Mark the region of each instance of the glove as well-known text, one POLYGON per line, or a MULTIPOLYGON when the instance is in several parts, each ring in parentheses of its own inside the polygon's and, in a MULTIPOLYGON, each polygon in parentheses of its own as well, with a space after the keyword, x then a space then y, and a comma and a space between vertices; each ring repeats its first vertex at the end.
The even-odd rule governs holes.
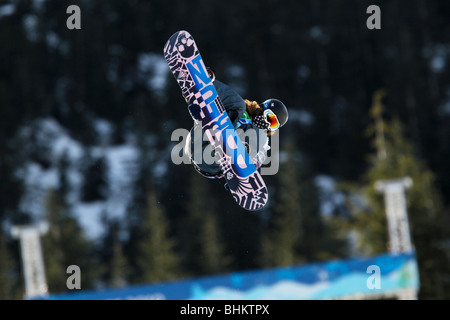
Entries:
POLYGON ((256 127, 260 129, 266 130, 269 128, 269 124, 266 120, 264 115, 260 115, 252 118, 252 122, 254 125, 256 127))
POLYGON ((194 120, 199 120, 201 119, 200 115, 201 109, 199 105, 195 104, 192 104, 188 106, 188 109, 191 116, 194 120))
POLYGON ((257 170, 262 166, 266 158, 266 154, 264 152, 260 151, 259 151, 256 156, 252 159, 255 166, 257 170))
POLYGON ((252 159, 255 166, 257 170, 262 166, 266 159, 267 155, 267 152, 272 148, 269 146, 269 142, 267 138, 266 142, 263 147, 263 150, 259 151, 256 156, 252 159))

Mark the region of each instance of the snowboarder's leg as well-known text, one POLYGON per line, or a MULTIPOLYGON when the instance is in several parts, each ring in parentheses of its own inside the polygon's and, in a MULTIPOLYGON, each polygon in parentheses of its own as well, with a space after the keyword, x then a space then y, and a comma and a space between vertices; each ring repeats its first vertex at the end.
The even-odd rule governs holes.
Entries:
POLYGON ((195 104, 190 104, 188 107, 189 112, 194 121, 199 121, 200 119, 200 115, 201 109, 199 105, 195 104))
MULTIPOLYGON (((215 172, 203 170, 196 162, 194 158, 195 153, 194 148, 200 146, 202 149, 200 155, 200 159, 197 160, 202 161, 201 157, 203 154, 204 149, 203 148, 202 140, 199 140, 198 136, 195 144, 193 140, 197 137, 195 131, 199 129, 202 133, 200 122, 192 128, 188 135, 186 139, 186 144, 184 149, 185 151, 185 155, 190 159, 191 163, 196 171, 203 176, 209 179, 220 179, 224 177, 220 170, 215 172)), ((205 144, 205 146, 207 145, 209 144, 205 144)))
POLYGON ((191 159, 191 162, 195 170, 200 174, 206 178, 211 179, 219 179, 223 178, 223 174, 220 172, 214 173, 210 173, 203 170, 191 159))

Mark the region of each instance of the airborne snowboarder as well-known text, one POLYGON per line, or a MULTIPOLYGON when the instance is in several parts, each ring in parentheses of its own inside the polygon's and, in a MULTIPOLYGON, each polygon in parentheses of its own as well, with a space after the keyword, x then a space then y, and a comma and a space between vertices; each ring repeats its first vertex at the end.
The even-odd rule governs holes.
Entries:
POLYGON ((272 133, 285 124, 288 118, 287 109, 281 101, 274 99, 266 100, 261 106, 256 102, 242 99, 237 93, 228 86, 219 81, 215 81, 214 73, 206 68, 193 37, 187 31, 181 30, 171 36, 164 48, 164 55, 171 71, 180 87, 183 96, 188 105, 189 111, 195 123, 187 142, 188 146, 185 150, 196 170, 205 177, 212 178, 226 178, 226 189, 230 192, 236 203, 246 210, 254 211, 262 209, 267 203, 269 198, 267 187, 258 169, 263 163, 269 149, 267 134, 272 133), (210 157, 208 162, 202 160, 209 150, 210 157), (262 132, 263 140, 259 136, 256 132, 262 132), (246 135, 250 131, 255 134, 246 135))
MULTIPOLYGON (((273 134, 287 122, 288 118, 288 111, 284 104, 278 99, 269 99, 260 104, 255 101, 245 100, 229 86, 220 81, 216 80, 215 73, 208 67, 208 72, 211 79, 230 119, 257 169, 259 169, 265 160, 267 153, 270 149, 268 136, 273 134), (249 130, 255 130, 254 134, 249 134, 249 130), (246 136, 250 139, 243 140, 246 136)), ((185 148, 186 153, 194 167, 200 174, 209 179, 221 179, 223 176, 219 163, 209 163, 202 159, 196 159, 195 155, 203 156, 205 153, 205 149, 210 147, 210 143, 202 137, 202 126, 200 121, 200 106, 196 104, 190 104, 188 109, 194 121, 194 125, 187 139, 187 144, 185 148), (201 152, 192 152, 200 146, 202 148, 201 152)))

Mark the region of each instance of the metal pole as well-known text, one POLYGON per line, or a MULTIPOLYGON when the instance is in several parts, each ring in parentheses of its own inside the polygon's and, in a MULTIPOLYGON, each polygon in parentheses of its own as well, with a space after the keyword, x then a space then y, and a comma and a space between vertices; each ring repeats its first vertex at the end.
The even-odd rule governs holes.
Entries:
POLYGON ((412 178, 406 177, 400 179, 380 181, 376 182, 375 185, 376 190, 384 193, 390 243, 390 251, 395 254, 410 252, 413 250, 410 234, 405 195, 405 190, 413 185, 412 178))
POLYGON ((38 225, 29 225, 13 226, 11 229, 11 233, 14 238, 18 238, 20 240, 22 261, 25 284, 25 299, 42 297, 48 294, 48 288, 46 280, 41 244, 40 239, 40 235, 45 234, 48 230, 48 226, 45 222, 38 225))
MULTIPOLYGON (((413 247, 410 234, 409 223, 406 203, 405 190, 413 185, 412 179, 408 177, 399 179, 380 181, 375 182, 375 189, 380 192, 384 193, 386 213, 387 217, 389 236, 390 246, 389 251, 394 254, 408 253, 413 251, 413 247)), ((416 290, 404 290, 396 294, 400 300, 417 300, 417 294, 416 290)))

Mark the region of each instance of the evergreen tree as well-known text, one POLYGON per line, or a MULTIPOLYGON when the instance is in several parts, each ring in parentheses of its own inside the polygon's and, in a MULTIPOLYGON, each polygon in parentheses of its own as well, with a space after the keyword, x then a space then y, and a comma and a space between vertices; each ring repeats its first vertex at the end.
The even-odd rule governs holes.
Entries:
POLYGON ((82 190, 82 200, 86 202, 90 202, 97 201, 105 199, 106 183, 106 175, 107 169, 104 157, 102 157, 95 159, 91 156, 86 156, 87 167, 84 182, 82 190))
POLYGON ((49 192, 46 205, 47 212, 46 215, 46 219, 49 224, 49 230, 48 234, 44 235, 42 239, 42 246, 44 254, 44 263, 46 271, 47 281, 49 288, 49 292, 54 293, 62 292, 66 290, 66 275, 65 273, 66 269, 64 265, 64 249, 61 247, 63 234, 61 229, 62 225, 62 217, 65 209, 61 195, 55 189, 49 192))
POLYGON ((20 298, 17 292, 16 287, 20 273, 15 270, 15 264, 13 260, 9 251, 6 236, 1 227, 0 228, 0 300, 13 299, 20 298))
POLYGON ((339 238, 331 219, 326 220, 320 215, 319 206, 318 191, 311 176, 307 175, 307 165, 299 153, 294 152, 293 144, 289 142, 284 153, 286 157, 280 167, 278 174, 279 179, 276 197, 276 204, 273 209, 272 225, 267 234, 263 238, 263 254, 262 261, 265 266, 288 265, 304 262, 309 262, 338 257, 342 256, 345 245, 344 241, 339 238))
POLYGON ((179 276, 179 259, 175 250, 175 241, 169 235, 169 222, 162 207, 161 207, 154 190, 151 190, 147 196, 146 206, 141 213, 139 236, 136 243, 137 249, 135 278, 137 282, 155 282, 173 280, 179 276))
POLYGON ((66 282, 68 275, 65 270, 71 265, 76 265, 80 267, 82 288, 92 288, 94 284, 94 280, 98 275, 93 254, 93 245, 84 235, 81 227, 75 217, 71 214, 69 205, 66 200, 66 190, 68 189, 66 173, 67 162, 64 156, 59 165, 60 179, 60 184, 59 188, 49 190, 46 199, 46 213, 44 218, 49 225, 49 232, 42 237, 44 257, 49 292, 54 293, 67 291, 66 282))
POLYGON ((120 239, 119 229, 115 228, 111 231, 113 232, 112 255, 110 265, 109 282, 108 282, 111 287, 121 287, 127 284, 128 266, 128 262, 124 254, 122 241, 120 239))
POLYGON ((50 190, 47 197, 46 206, 47 211, 45 218, 49 225, 49 232, 42 237, 44 256, 44 261, 49 289, 50 293, 55 293, 67 291, 66 282, 68 275, 66 272, 68 266, 73 265, 79 266, 81 271, 81 281, 83 289, 92 288, 94 284, 94 280, 98 275, 93 254, 93 246, 85 237, 81 228, 76 219, 71 215, 62 195, 59 190, 50 190))
POLYGON ((183 229, 184 239, 183 243, 186 263, 190 272, 195 276, 203 275, 223 273, 229 270, 231 259, 226 253, 224 241, 220 233, 221 230, 217 216, 217 206, 207 189, 208 182, 197 173, 192 170, 191 172, 189 190, 189 201, 187 204, 188 214, 183 229))
POLYGON ((271 196, 277 198, 276 205, 273 209, 273 215, 271 219, 272 228, 264 235, 262 241, 263 245, 262 250, 263 255, 262 260, 263 265, 268 266, 281 266, 292 265, 304 261, 304 257, 299 256, 298 251, 299 243, 303 237, 301 228, 303 208, 300 202, 300 177, 297 165, 295 162, 291 145, 285 162, 281 164, 278 174, 279 184, 276 195, 271 196))
POLYGON ((377 92, 374 96, 374 101, 371 112, 375 124, 368 131, 374 135, 373 143, 376 151, 369 158, 369 168, 363 178, 363 185, 360 192, 367 204, 361 206, 354 206, 353 209, 356 214, 353 221, 353 227, 358 231, 360 251, 370 254, 386 252, 388 242, 386 216, 383 198, 375 189, 375 183, 380 180, 386 180, 407 177, 413 178, 413 186, 406 191, 408 214, 411 228, 412 241, 416 248, 421 282, 421 298, 446 298, 446 282, 442 280, 449 276, 450 272, 448 256, 443 248, 443 244, 450 238, 448 222, 444 214, 442 201, 438 189, 435 185, 435 179, 433 174, 427 167, 423 161, 416 156, 413 146, 405 136, 403 127, 399 119, 394 119, 388 123, 381 118, 384 107, 381 102, 382 96, 381 92, 377 92))
POLYGON ((119 219, 109 219, 103 214, 102 220, 106 230, 98 250, 102 266, 102 279, 107 286, 112 287, 124 287, 127 283, 127 279, 130 273, 128 260, 124 252, 124 244, 121 238, 121 223, 119 219))

